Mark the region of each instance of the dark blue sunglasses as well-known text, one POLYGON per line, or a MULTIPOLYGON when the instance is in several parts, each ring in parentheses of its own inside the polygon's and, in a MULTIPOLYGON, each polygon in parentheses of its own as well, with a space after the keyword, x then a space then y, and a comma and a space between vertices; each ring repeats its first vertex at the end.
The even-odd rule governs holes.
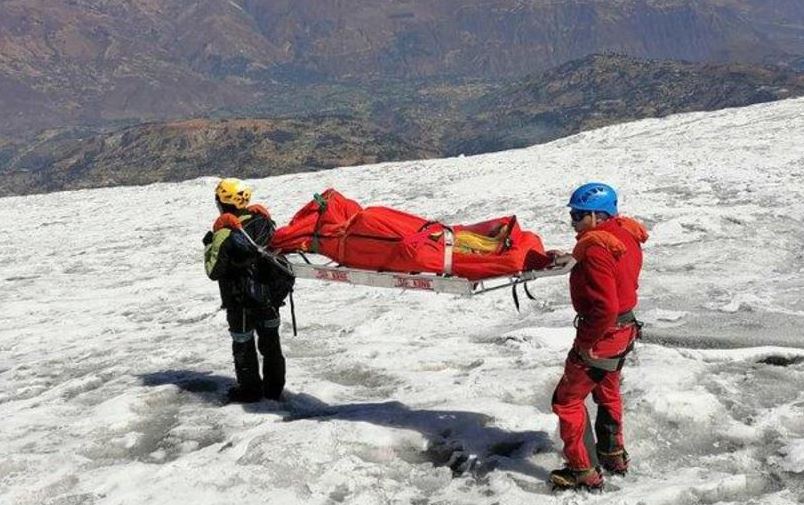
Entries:
POLYGON ((588 211, 578 210, 571 210, 570 212, 570 216, 573 222, 578 222, 584 219, 585 216, 592 214, 588 211))

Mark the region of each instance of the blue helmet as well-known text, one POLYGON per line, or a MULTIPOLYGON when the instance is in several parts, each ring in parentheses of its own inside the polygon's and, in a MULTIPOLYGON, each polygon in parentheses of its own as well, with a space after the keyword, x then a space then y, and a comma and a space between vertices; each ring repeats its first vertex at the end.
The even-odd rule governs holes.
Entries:
POLYGON ((582 185, 573 192, 568 205, 573 210, 604 212, 610 216, 614 216, 618 214, 618 201, 616 191, 610 186, 606 184, 593 182, 582 185))

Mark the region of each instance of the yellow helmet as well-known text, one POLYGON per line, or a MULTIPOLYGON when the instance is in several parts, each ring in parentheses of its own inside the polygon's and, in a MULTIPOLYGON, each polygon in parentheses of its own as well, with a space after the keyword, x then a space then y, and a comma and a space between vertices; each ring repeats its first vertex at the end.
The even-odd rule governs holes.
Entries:
POLYGON ((216 198, 223 204, 231 205, 239 209, 243 209, 248 206, 252 193, 252 189, 239 179, 235 178, 225 178, 219 182, 215 190, 216 198))

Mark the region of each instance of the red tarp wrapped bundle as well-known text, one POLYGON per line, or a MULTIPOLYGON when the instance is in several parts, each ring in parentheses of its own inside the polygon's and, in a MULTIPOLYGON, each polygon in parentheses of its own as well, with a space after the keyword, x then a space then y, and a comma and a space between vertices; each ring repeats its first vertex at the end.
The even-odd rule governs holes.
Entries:
POLYGON ((310 252, 324 255, 343 266, 378 271, 404 272, 426 272, 448 274, 473 280, 512 274, 527 270, 544 268, 549 263, 540 238, 534 233, 521 230, 514 215, 470 225, 446 225, 386 207, 369 207, 364 209, 356 202, 345 197, 333 189, 328 189, 299 210, 287 226, 278 229, 271 243, 271 248, 283 253, 310 252))

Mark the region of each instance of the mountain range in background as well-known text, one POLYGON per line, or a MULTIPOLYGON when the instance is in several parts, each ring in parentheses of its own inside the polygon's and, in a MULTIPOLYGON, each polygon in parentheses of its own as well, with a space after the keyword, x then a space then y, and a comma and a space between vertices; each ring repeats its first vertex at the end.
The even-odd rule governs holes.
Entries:
MULTIPOLYGON (((242 177, 262 177, 302 171, 387 161, 480 153, 526 146, 614 123, 681 112, 720 109, 804 95, 804 74, 787 69, 745 64, 706 64, 645 60, 615 55, 594 55, 505 86, 424 86, 382 95, 384 104, 372 103, 369 96, 343 90, 342 100, 363 103, 358 116, 319 116, 296 119, 202 119, 152 123, 97 132, 87 129, 49 130, 28 144, 0 146, 0 195, 179 180, 214 174, 237 174, 242 177), (388 96, 396 97, 390 106, 388 96)), ((332 95, 315 96, 312 92, 305 101, 330 100, 332 95)))
POLYGON ((618 121, 756 103, 800 94, 804 49, 804 2, 793 0, 402 0, 378 3, 365 0, 248 0, 180 2, 161 0, 1 0, 0 17, 0 195, 115 184, 139 183, 232 172, 253 176, 376 161, 480 152, 522 146, 618 121))
POLYGON ((89 125, 118 120, 144 120, 194 115, 227 108, 258 107, 291 85, 347 81, 521 77, 591 54, 612 51, 642 58, 767 63, 793 62, 804 54, 804 7, 800 0, 499 0, 399 0, 379 3, 367 0, 318 1, 314 0, 200 0, 189 2, 162 0, 4 0, 0 5, 0 112, 0 136, 11 136, 48 127, 89 125))

